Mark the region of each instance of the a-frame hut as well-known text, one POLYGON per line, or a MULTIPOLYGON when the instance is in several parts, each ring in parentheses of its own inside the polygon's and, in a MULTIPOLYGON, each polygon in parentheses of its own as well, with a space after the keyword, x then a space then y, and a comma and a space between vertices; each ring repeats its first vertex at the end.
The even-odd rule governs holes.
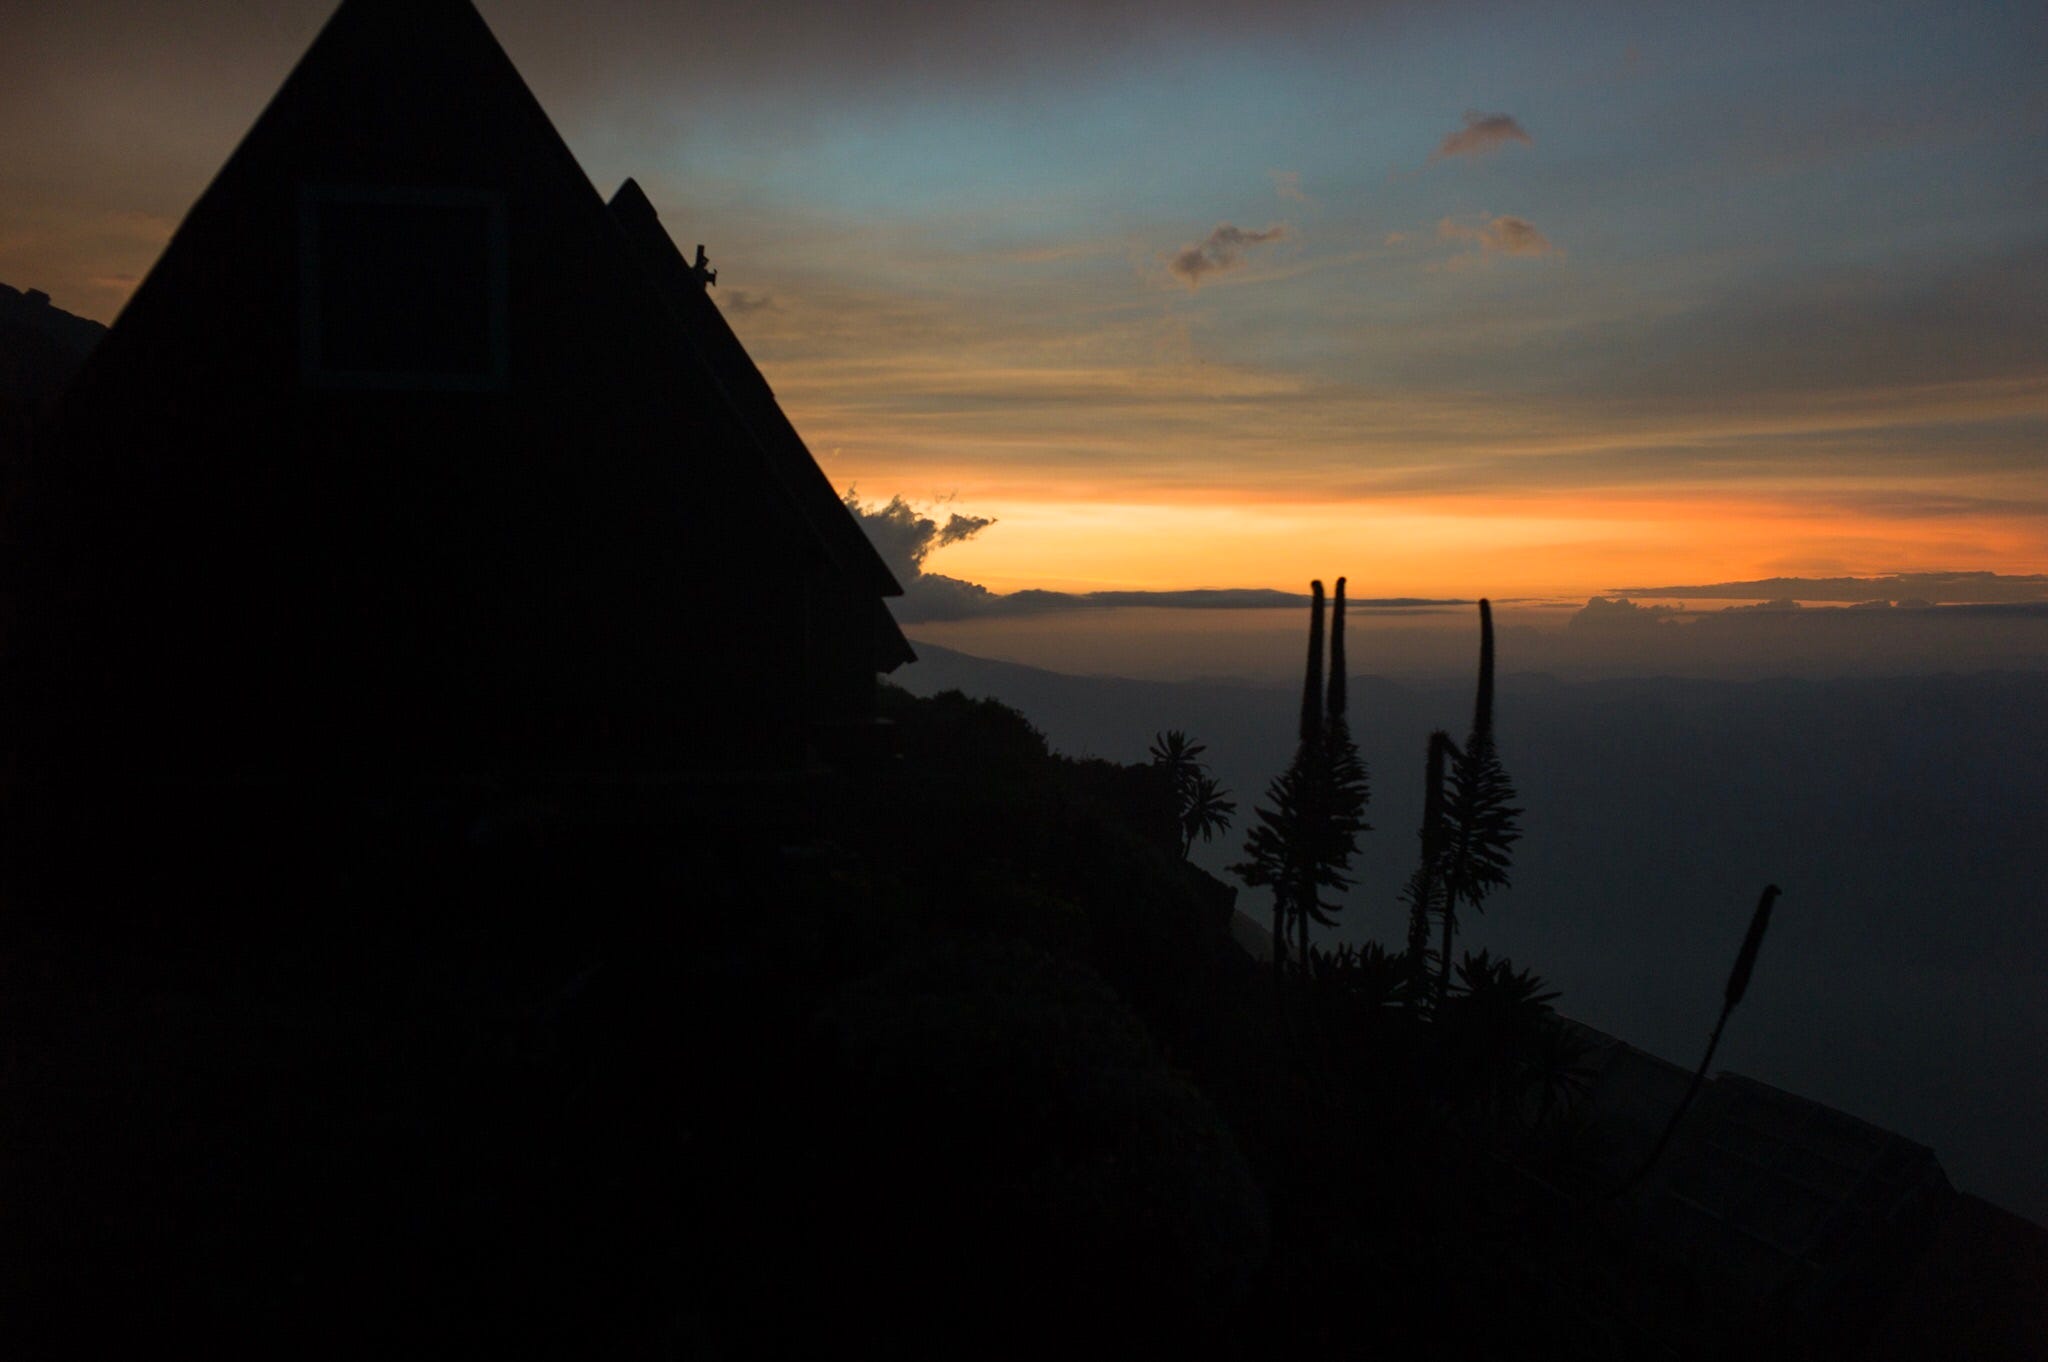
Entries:
POLYGON ((17 620, 7 655, 10 744, 17 779, 387 782, 505 776, 793 771, 872 716, 874 676, 912 657, 882 601, 900 590, 815 464, 743 349, 635 186, 607 206, 468 0, 346 0, 175 235, 64 400, 54 447, 37 461, 11 576, 17 620))

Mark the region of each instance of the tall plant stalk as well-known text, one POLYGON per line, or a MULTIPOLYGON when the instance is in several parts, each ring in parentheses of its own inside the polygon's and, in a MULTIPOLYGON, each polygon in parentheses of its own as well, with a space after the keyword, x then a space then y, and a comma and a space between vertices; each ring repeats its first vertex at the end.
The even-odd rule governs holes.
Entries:
POLYGON ((1326 703, 1326 719, 1331 728, 1348 725, 1348 680, 1345 649, 1345 601, 1347 578, 1339 577, 1336 582, 1330 629, 1329 654, 1329 672, 1326 703))
POLYGON ((1480 600, 1481 650, 1473 726, 1464 748, 1453 755, 1447 802, 1442 919, 1442 954, 1438 963, 1437 1002, 1440 1007, 1448 998, 1457 910, 1462 901, 1480 909, 1489 890, 1509 884, 1510 847, 1521 835, 1516 819, 1522 811, 1509 804, 1516 795, 1496 751, 1493 728, 1495 650, 1490 601, 1480 600))
POLYGON ((1337 606, 1331 631, 1331 673, 1325 677, 1324 593, 1321 581, 1312 583, 1312 615, 1295 754, 1286 771, 1268 786, 1266 806, 1257 809, 1245 846, 1246 860, 1230 868, 1249 886, 1270 888, 1274 896, 1273 936, 1276 989, 1281 988, 1291 954, 1305 971, 1310 963, 1310 923, 1331 924, 1336 905, 1321 902, 1323 888, 1346 889, 1352 884, 1347 875, 1358 833, 1367 829, 1362 816, 1368 797, 1367 774, 1346 726, 1342 596, 1344 584, 1340 579, 1337 606))
MULTIPOLYGON (((1346 577, 1336 581, 1330 628, 1329 671, 1315 785, 1321 805, 1314 831, 1314 860, 1318 883, 1345 889, 1351 882, 1347 874, 1360 832, 1371 831, 1363 816, 1370 797, 1368 771, 1351 734, 1348 717, 1348 677, 1345 643, 1346 577)), ((1316 893, 1310 896, 1300 924, 1303 961, 1308 959, 1310 919, 1325 926, 1333 924, 1316 893)))
POLYGON ((1650 1173, 1661 1158, 1700 1091, 1731 1014, 1746 993, 1775 902, 1782 891, 1772 883, 1764 888, 1724 990, 1724 1002, 1704 1055, 1693 1075, 1687 1090, 1644 1162, 1620 1191, 1624 1193, 1637 1185, 1650 1173))
POLYGON ((1427 750, 1424 812, 1419 837, 1421 844, 1420 861, 1407 889, 1410 912, 1407 945, 1407 961, 1412 995, 1421 999, 1429 980, 1428 958, 1430 932, 1442 890, 1441 877, 1444 857, 1445 787, 1446 761, 1457 751, 1448 733, 1438 730, 1431 733, 1427 750))
MULTIPOLYGON (((1297 773, 1297 843, 1301 833, 1315 826, 1319 817, 1320 793, 1314 771, 1323 734, 1324 676, 1324 631, 1325 599, 1323 583, 1317 579, 1311 583, 1312 610, 1295 765, 1297 773)), ((1291 859, 1294 882, 1290 907, 1299 937, 1299 967, 1305 971, 1309 965, 1307 927, 1308 910, 1319 894, 1313 862, 1304 846, 1296 845, 1291 859)))

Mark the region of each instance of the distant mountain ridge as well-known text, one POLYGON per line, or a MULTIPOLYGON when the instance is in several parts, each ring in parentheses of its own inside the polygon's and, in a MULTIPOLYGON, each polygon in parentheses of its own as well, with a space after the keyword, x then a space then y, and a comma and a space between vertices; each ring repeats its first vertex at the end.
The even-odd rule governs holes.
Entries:
POLYGON ((0 283, 0 408, 29 407, 52 396, 70 379, 108 330, 105 325, 55 307, 46 293, 33 289, 25 291, 0 283))

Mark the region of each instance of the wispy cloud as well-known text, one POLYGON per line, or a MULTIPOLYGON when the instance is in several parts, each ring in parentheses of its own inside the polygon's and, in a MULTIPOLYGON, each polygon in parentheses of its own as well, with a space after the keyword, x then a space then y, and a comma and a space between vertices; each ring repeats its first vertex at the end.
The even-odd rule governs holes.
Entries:
POLYGON ((1274 170, 1270 172, 1277 196, 1283 200, 1306 204, 1312 202, 1301 187, 1301 172, 1294 170, 1274 170))
POLYGON ((1446 136, 1431 155, 1431 160, 1462 156, 1478 157, 1487 155, 1511 143, 1534 145, 1534 140, 1512 115, 1504 113, 1483 113, 1469 110, 1464 116, 1464 126, 1446 136))
POLYGON ((1242 254, 1246 248, 1265 244, 1286 238, 1287 230, 1285 224, 1274 224, 1260 230, 1247 230, 1226 222, 1217 226, 1201 243, 1185 245, 1171 257, 1168 268, 1192 288, 1199 286, 1205 276, 1235 269, 1242 263, 1242 254))
POLYGON ((1438 223, 1436 235, 1439 241, 1474 243, 1482 256, 1499 255, 1518 257, 1542 257, 1563 253, 1534 224, 1518 216, 1504 215, 1495 217, 1482 217, 1476 224, 1462 223, 1448 216, 1438 223))

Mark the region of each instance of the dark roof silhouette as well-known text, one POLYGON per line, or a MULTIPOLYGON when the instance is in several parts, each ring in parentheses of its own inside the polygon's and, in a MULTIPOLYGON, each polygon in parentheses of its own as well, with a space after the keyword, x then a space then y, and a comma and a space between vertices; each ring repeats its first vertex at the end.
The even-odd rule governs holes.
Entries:
POLYGON ((875 549, 862 532, 780 408, 769 385, 710 298, 701 275, 683 256, 659 221, 659 215, 636 181, 628 179, 614 196, 609 207, 646 267, 658 282, 663 297, 681 321, 696 357, 705 365, 761 445, 772 466, 843 567, 862 576, 877 592, 900 595, 900 588, 875 549))
POLYGON ((817 730, 871 715, 873 676, 912 657, 881 598, 900 593, 700 286, 676 276, 677 255, 649 209, 607 207, 469 0, 345 0, 207 190, 68 391, 17 537, 24 544, 8 670, 18 739, 30 766, 251 778, 338 767, 387 773, 783 767, 801 763, 817 730))
MULTIPOLYGON (((902 595, 902 589, 779 405, 769 384, 708 294, 703 275, 682 254, 660 222, 658 213, 637 182, 629 178, 612 198, 610 209, 682 324, 698 360, 707 367, 760 446, 769 463, 843 572, 878 595, 902 595)), ((884 643, 884 671, 916 658, 886 608, 877 610, 884 643)))

